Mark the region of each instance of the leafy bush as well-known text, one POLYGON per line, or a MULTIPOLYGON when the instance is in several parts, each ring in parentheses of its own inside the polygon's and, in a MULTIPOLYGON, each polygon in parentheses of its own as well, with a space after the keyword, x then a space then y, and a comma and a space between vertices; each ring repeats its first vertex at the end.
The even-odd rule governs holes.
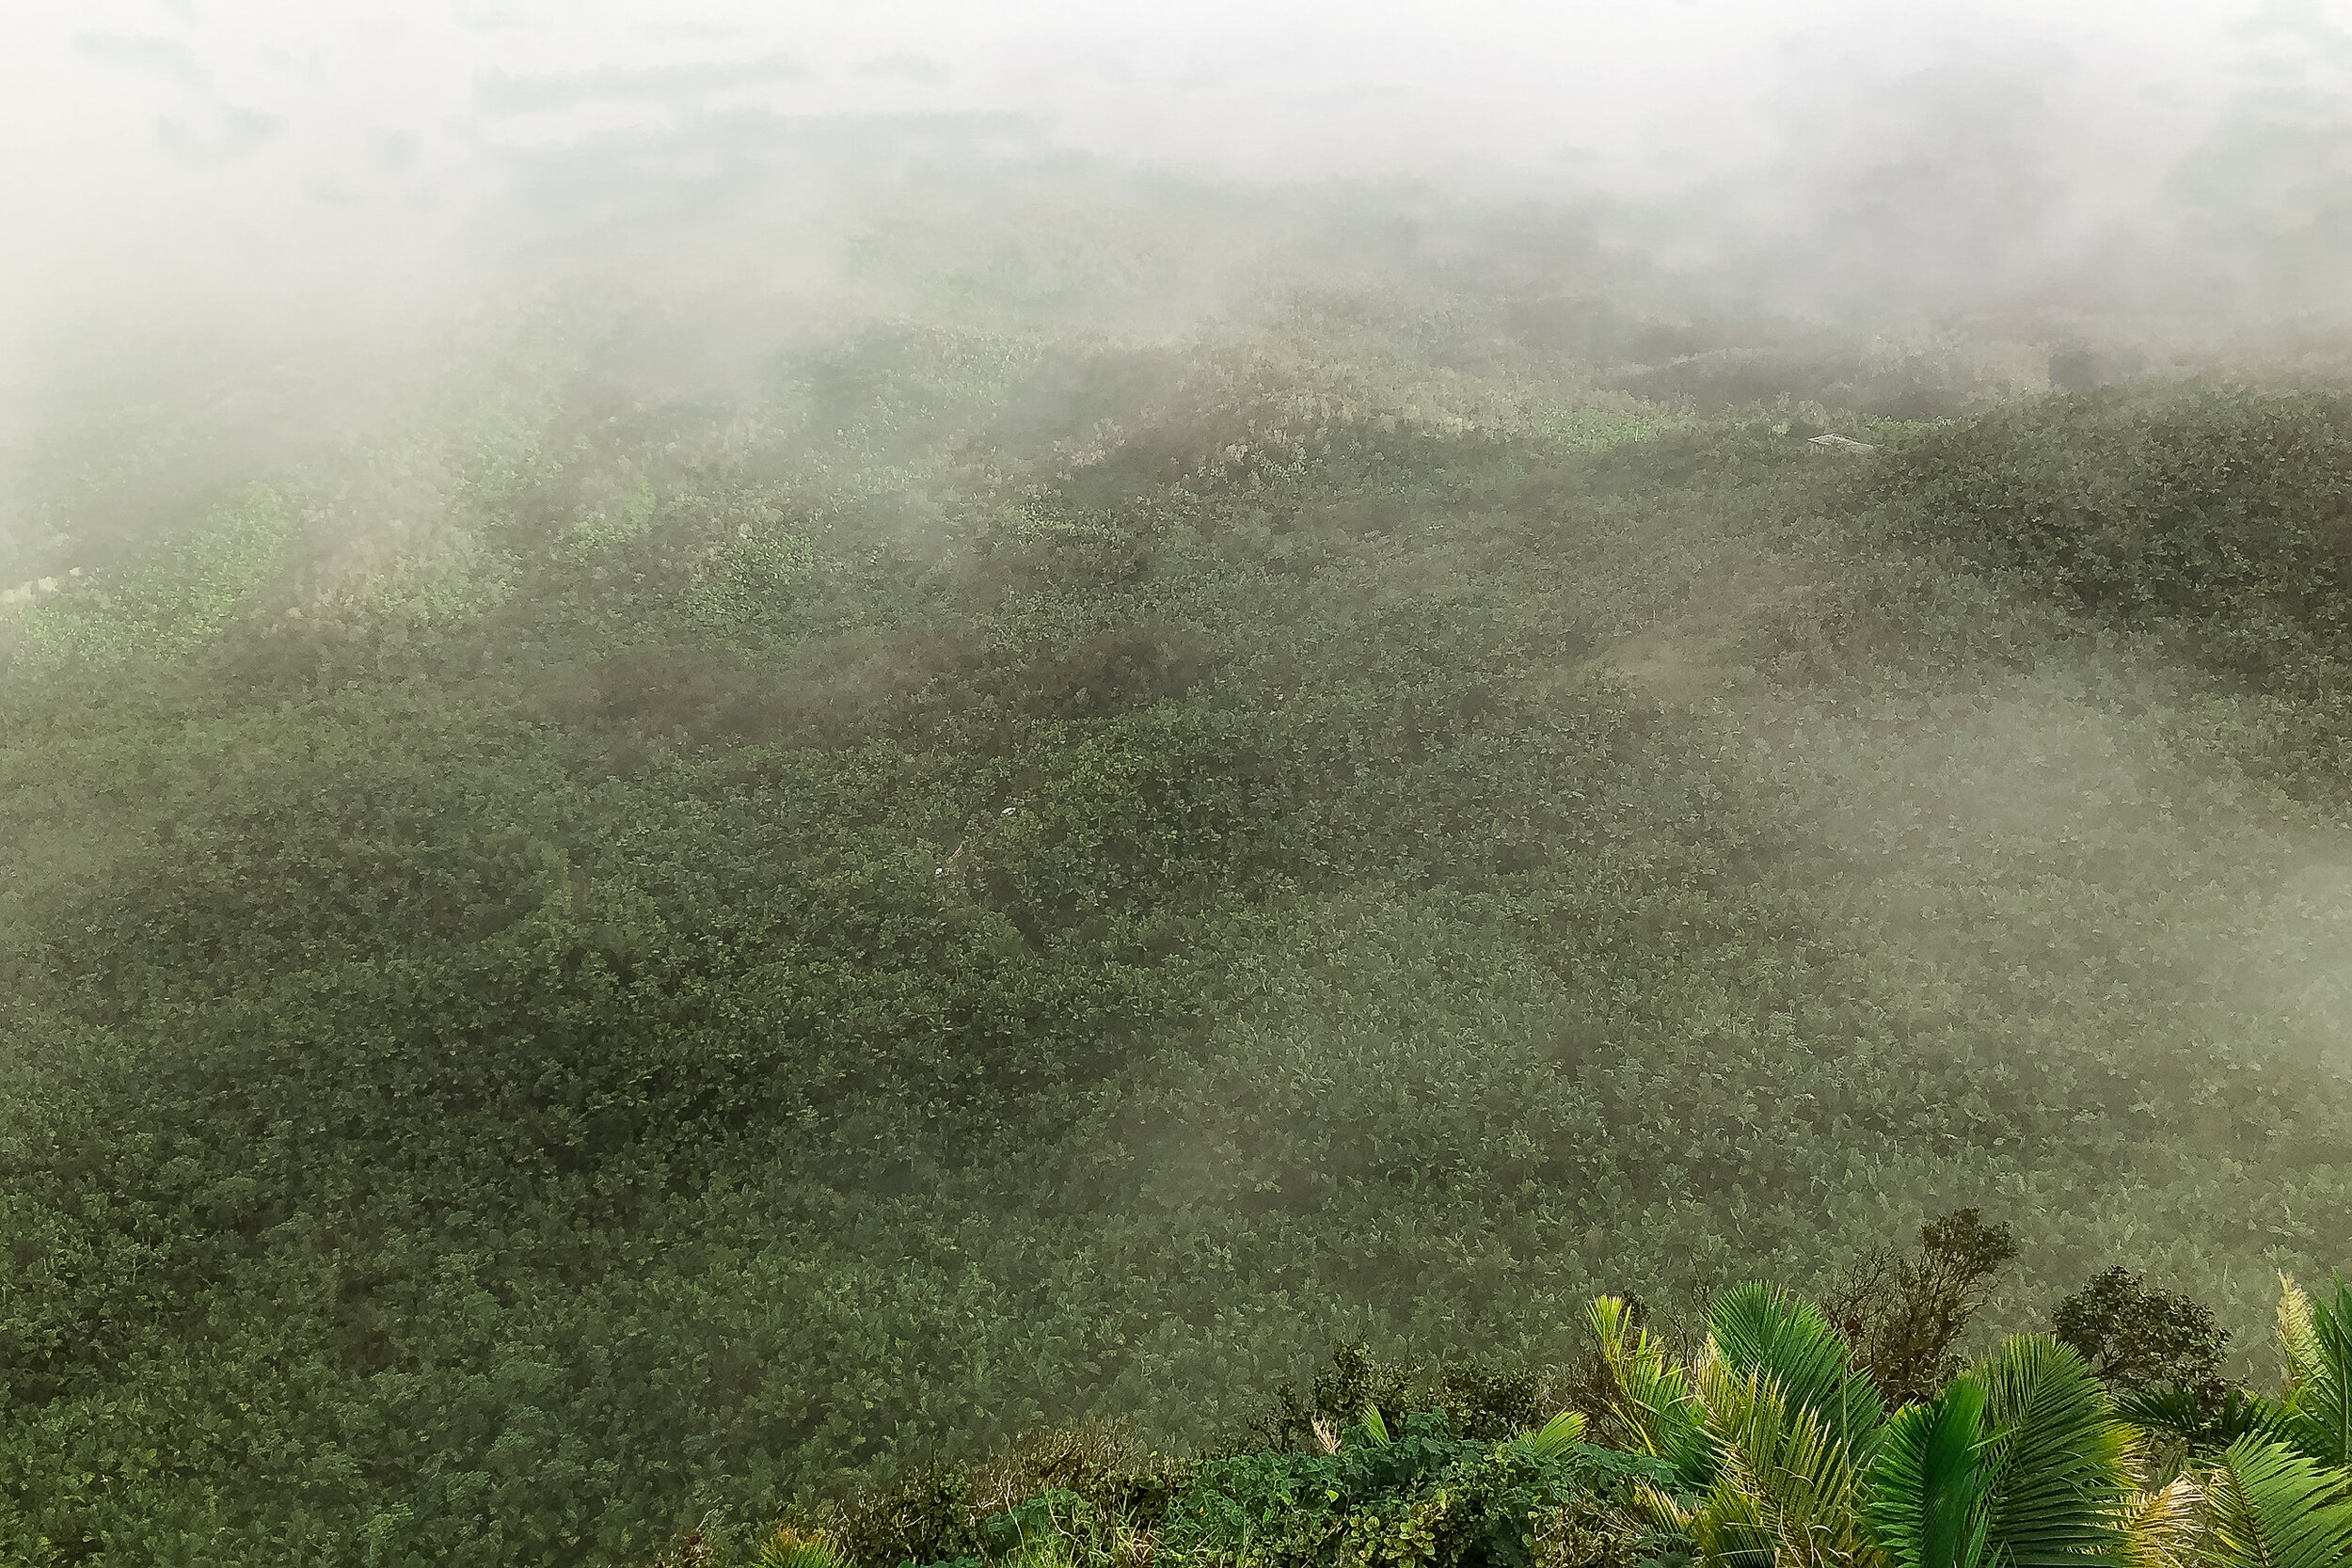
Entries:
POLYGON ((2140 1274, 2119 1266, 2098 1275, 2059 1305, 2054 1318, 2055 1337, 2076 1351, 2109 1387, 2121 1390, 2166 1386, 2203 1389, 2217 1388, 2228 1337, 2209 1308, 2180 1293, 2150 1287, 2140 1274))
POLYGON ((1418 1561, 1518 1568, 1522 1564, 1630 1564, 1649 1534, 1628 1509, 1632 1486, 1663 1478, 1655 1463, 1575 1443, 1575 1425, 1488 1442, 1459 1435, 1441 1411, 1414 1411, 1391 1431, 1370 1405, 1371 1418, 1351 1422, 1311 1450, 1251 1450, 1136 1472, 1095 1471, 1011 1499, 986 1515, 975 1505, 943 1509, 938 1498, 970 1497, 969 1486, 928 1481, 838 1508, 818 1526, 794 1528, 794 1539, 836 1542, 841 1561, 881 1568, 920 1563, 1220 1561, 1377 1564, 1418 1561), (937 1521, 910 1535, 903 1523, 919 1515, 937 1521))
POLYGON ((2018 1245, 2009 1227, 1985 1224, 1977 1209, 1963 1209, 1923 1226, 1917 1258, 1901 1258, 1883 1249, 1865 1256, 1823 1308, 1887 1400, 1898 1402, 1925 1399, 1950 1380, 1961 1365, 1952 1349, 1985 1303, 1999 1274, 2017 1259, 2018 1245))

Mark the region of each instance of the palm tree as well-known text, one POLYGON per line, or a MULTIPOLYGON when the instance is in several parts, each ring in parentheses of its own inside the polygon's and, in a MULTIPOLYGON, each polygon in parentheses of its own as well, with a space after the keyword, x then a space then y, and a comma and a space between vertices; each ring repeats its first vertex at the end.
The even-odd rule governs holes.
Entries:
POLYGON ((2015 1337, 1929 1402, 1885 1416, 1875 1387, 1814 1306, 1772 1286, 1742 1285, 1713 1303, 1705 1347, 1692 1369, 1679 1368, 1646 1332, 1632 1329, 1622 1302, 1601 1297, 1589 1311, 1612 1386, 1612 1409, 1641 1449, 1673 1465, 1674 1484, 1645 1489, 1641 1499, 1652 1521, 1686 1534, 1706 1560, 1737 1568, 2152 1568, 2168 1560, 2191 1497, 2186 1489, 2136 1495, 2126 1462, 2137 1433, 2115 1418, 2103 1389, 2077 1354, 2047 1337, 2015 1337))
MULTIPOLYGON (((2278 1399, 2244 1398, 2227 1446, 2213 1462, 2206 1481, 2208 1544, 2206 1555, 2213 1568, 2352 1568, 2352 1287, 2339 1274, 2330 1299, 2316 1303, 2283 1274, 2278 1324, 2284 1376, 2278 1399)), ((2193 1448, 2217 1434, 2211 1421, 2186 1434, 2193 1448)))
POLYGON ((2277 1437, 2319 1465, 2342 1471, 2352 1466, 2352 1283, 2337 1275, 2331 1300, 2316 1303, 2283 1274, 2278 1328, 2286 1373, 2273 1421, 2266 1423, 2277 1437))
POLYGON ((2337 1275, 2330 1299, 2316 1303, 2289 1277, 2280 1275, 2281 1298, 2277 1316, 2279 1344, 2284 1373, 2280 1394, 2275 1399, 2232 1387, 2217 1391, 2178 1386, 2135 1390, 2122 1396, 2119 1409, 2127 1419, 2153 1433, 2161 1433, 2186 1449, 2193 1461, 2208 1461, 2250 1435, 2274 1441, 2325 1467, 2352 1470, 2352 1284, 2337 1275))
POLYGON ((1752 1283, 1728 1291, 1712 1304, 1706 1347, 1692 1369, 1677 1367, 1645 1331, 1632 1330, 1623 1302, 1605 1297, 1594 1302, 1589 1314, 1613 1389, 1613 1411, 1645 1451, 1674 1465, 1675 1486, 1644 1488, 1640 1499, 1653 1522, 1687 1533, 1708 1560, 1764 1568, 1783 1560, 1804 1567, 1878 1562, 1854 1506, 1854 1476, 1878 1441, 1884 1416, 1875 1386, 1851 1363, 1841 1341, 1815 1306, 1774 1287, 1752 1283))
POLYGON ((2047 1336, 2016 1336, 2004 1342, 1990 1359, 1955 1380, 1930 1404, 1907 1406, 1891 1421, 1878 1459, 1864 1480, 1862 1508, 1877 1540, 1898 1568, 1977 1568, 1991 1561, 2021 1568, 2077 1568, 2086 1563, 2122 1564, 2130 1555, 2130 1523, 2152 1511, 2135 1501, 2126 1460, 2137 1433, 2114 1417, 2101 1386, 2076 1353, 2047 1336))

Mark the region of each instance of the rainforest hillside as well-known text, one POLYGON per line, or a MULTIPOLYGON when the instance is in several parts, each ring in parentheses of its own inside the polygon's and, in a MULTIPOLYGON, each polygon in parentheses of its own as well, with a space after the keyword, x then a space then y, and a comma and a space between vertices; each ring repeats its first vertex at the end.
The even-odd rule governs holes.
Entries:
MULTIPOLYGON (((889 1486, 791 1513, 760 1545, 759 1568, 937 1562, 962 1568, 1132 1568, 1142 1563, 1548 1568, 1820 1561, 1893 1568, 2007 1561, 2177 1563, 2223 1568, 2351 1559, 2352 1291, 2340 1276, 2319 1299, 2285 1281, 2274 1344, 2281 1379, 2263 1392, 2231 1383, 2218 1370, 2225 1338, 2206 1307, 2119 1267, 2058 1305, 2054 1333, 2010 1335, 1973 1366, 1951 1352, 1992 1280, 2015 1255, 2011 1233, 1965 1209, 1923 1226, 1916 1254, 1875 1253, 1824 1306, 1756 1281, 1716 1296, 1688 1350, 1642 1323, 1638 1303, 1600 1295, 1585 1314, 1595 1345, 1573 1376, 1509 1363, 1455 1360, 1436 1379, 1348 1343, 1305 1386, 1279 1390, 1241 1442, 1181 1457, 1137 1452, 1127 1427, 1101 1420, 1029 1435, 978 1463, 935 1465, 889 1486)), ((662 1560, 682 1565, 719 1560, 717 1538, 698 1528, 662 1560)))
POLYGON ((717 1561, 747 1559, 778 1517, 1073 1420, 1121 1418, 1144 1448, 1210 1452, 1343 1341, 1384 1364, 1581 1366, 1590 1297, 1627 1294, 1693 1334, 1720 1291, 1757 1275, 1823 1293, 1933 1215, 1972 1208, 2014 1234, 1968 1356, 2121 1264, 2212 1309, 2235 1378, 2257 1378, 2281 1269, 2315 1287, 2352 1257, 2351 401, 2308 361, 2083 349, 2056 328, 1994 321, 1854 333, 1706 304, 1549 230, 1497 230, 1478 255, 1343 223, 1331 269, 1234 265, 1212 300, 1172 300, 1149 245, 1052 251, 1041 219, 822 315, 559 290, 441 323, 332 419, 297 367, 106 359, 11 452, 0 724, 0 1560, 27 1565, 646 1563, 699 1528, 717 1561))

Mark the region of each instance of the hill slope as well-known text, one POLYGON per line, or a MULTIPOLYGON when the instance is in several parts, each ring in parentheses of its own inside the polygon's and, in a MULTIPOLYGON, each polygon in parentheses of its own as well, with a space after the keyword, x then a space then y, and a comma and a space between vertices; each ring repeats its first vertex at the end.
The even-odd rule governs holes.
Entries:
MULTIPOLYGON (((628 1560, 711 1510, 752 1522, 820 1481, 1093 1412, 1132 1412, 1160 1442, 1211 1433, 1338 1336, 1426 1354, 1569 1355, 1588 1295, 1630 1289, 1671 1310, 1754 1271, 1811 1284, 1931 1212, 1975 1203, 2016 1227, 2025 1267, 1992 1316, 2022 1326, 2098 1266, 2125 1258, 2253 1325, 2282 1265, 2315 1275, 2352 1253, 2344 937, 2352 874, 2335 743, 2334 404, 2199 389, 2030 404, 1960 428, 1838 420, 1890 450, 1851 461, 1808 449, 1819 404, 1710 417, 1607 389, 1611 367, 1539 341, 1507 295, 1453 306, 1328 299, 1176 341, 891 324, 798 347, 728 396, 665 393, 632 367, 626 322, 542 324, 354 447, 218 485, 16 612, 0 685, 0 819, 16 868, 1 896, 0 1555, 29 1563, 628 1560), (2210 595, 2083 596, 2052 576, 2041 513, 2049 457, 2148 416, 2226 444, 2274 425, 2263 515, 2303 520, 2210 595), (2294 659, 2251 659, 2230 629, 2258 613, 2301 628, 2294 659)), ((2153 558, 2110 527, 2104 560, 2153 558)))

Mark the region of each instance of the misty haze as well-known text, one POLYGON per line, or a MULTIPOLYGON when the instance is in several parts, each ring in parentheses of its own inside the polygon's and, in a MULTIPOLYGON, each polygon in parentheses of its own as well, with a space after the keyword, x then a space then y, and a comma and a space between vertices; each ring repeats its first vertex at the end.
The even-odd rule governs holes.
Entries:
POLYGON ((2352 1568, 2352 7, 2340 0, 1873 8, 1848 1, 1124 6, 470 0, 416 7, 26 0, 0 78, 0 1566, 361 1568, 2352 1568))

